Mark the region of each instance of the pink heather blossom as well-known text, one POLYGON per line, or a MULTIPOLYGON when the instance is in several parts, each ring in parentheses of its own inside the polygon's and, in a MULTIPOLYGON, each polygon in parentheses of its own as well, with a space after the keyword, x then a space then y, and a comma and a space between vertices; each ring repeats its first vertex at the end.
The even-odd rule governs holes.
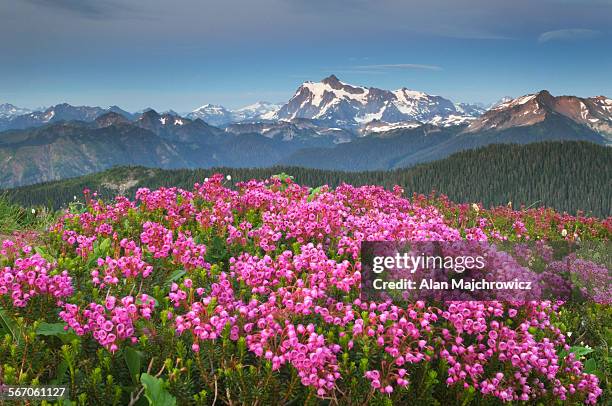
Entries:
POLYGON ((118 299, 110 295, 106 300, 104 306, 96 303, 91 303, 82 311, 77 305, 66 303, 59 315, 67 324, 67 328, 72 328, 79 335, 90 333, 100 344, 112 352, 116 351, 120 342, 126 340, 133 343, 137 341, 135 324, 139 319, 149 320, 154 308, 154 300, 144 293, 135 299, 131 295, 118 299))
MULTIPOLYGON (((474 210, 469 204, 455 205, 441 197, 434 203, 426 196, 403 197, 400 186, 390 191, 378 186, 322 188, 315 193, 289 180, 272 179, 239 183, 233 190, 219 173, 188 191, 176 188, 138 189, 134 202, 122 197, 107 205, 87 194, 87 210, 81 214, 67 213, 51 228, 66 256, 79 257, 81 263, 91 259, 95 241, 111 240, 110 249, 88 267, 86 284, 101 293, 90 303, 77 302, 68 273, 54 274, 55 267, 27 248, 3 241, 0 254, 9 265, 0 270, 0 298, 9 297, 15 307, 25 307, 34 296, 44 295, 63 300, 59 317, 80 336, 89 335, 111 353, 155 333, 156 324, 166 325, 197 354, 204 344, 243 340, 250 354, 270 363, 273 371, 293 367, 303 385, 310 386, 321 399, 333 395, 341 383, 353 377, 341 375, 342 357, 363 353, 364 345, 375 355, 361 372, 373 393, 391 396, 411 384, 411 370, 432 361, 443 360, 448 367, 446 385, 472 389, 505 402, 531 402, 550 394, 562 401, 572 397, 593 405, 602 393, 597 377, 583 372, 583 364, 569 352, 566 338, 553 322, 560 305, 544 301, 453 301, 434 308, 419 301, 398 305, 386 300, 369 301, 361 297, 362 271, 359 252, 363 241, 478 241, 530 239, 531 230, 577 229, 581 235, 611 232, 612 221, 569 216, 540 208, 517 212, 508 207, 474 210), (493 219, 500 216, 508 221, 508 231, 497 228, 493 219)), ((575 261, 571 264, 575 274, 606 282, 604 272, 594 264, 575 261)), ((505 253, 489 252, 498 274, 516 275, 522 269, 511 266, 505 253)), ((519 246, 520 257, 528 261, 534 254, 552 261, 550 249, 542 242, 533 251, 519 246)), ((604 299, 609 292, 586 285, 595 296, 604 299)), ((557 266, 553 261, 549 270, 552 275, 557 266)))
MULTIPOLYGON (((72 279, 65 270, 60 273, 55 273, 55 265, 48 262, 38 254, 33 254, 35 255, 16 258, 13 265, 0 268, 0 298, 5 297, 9 297, 14 307, 26 307, 29 301, 38 296, 46 296, 58 299, 69 297, 73 294, 72 279)), ((3 251, 7 252, 12 249, 12 244, 3 244, 3 251)), ((29 253, 31 249, 25 248, 22 253, 29 253)))

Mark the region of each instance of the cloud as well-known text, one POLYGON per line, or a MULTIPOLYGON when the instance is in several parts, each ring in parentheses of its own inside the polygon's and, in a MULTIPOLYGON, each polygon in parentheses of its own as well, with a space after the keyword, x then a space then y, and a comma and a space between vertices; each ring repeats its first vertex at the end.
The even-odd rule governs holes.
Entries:
POLYGON ((370 75, 386 75, 393 71, 412 70, 437 71, 443 71, 442 67, 435 65, 401 63, 403 64, 381 64, 359 65, 355 65, 342 67, 338 67, 326 70, 328 71, 332 71, 336 73, 345 74, 370 75))
POLYGON ((334 69, 333 72, 340 74, 351 74, 364 75, 362 74, 371 75, 380 75, 387 74, 387 72, 382 70, 378 70, 358 69, 334 69))
POLYGON ((589 29, 580 29, 575 28, 571 29, 564 29, 545 32, 539 35, 538 40, 539 43, 545 43, 551 41, 581 40, 594 38, 602 34, 598 31, 589 29))
POLYGON ((37 6, 42 6, 58 10, 67 11, 81 16, 86 18, 95 19, 106 19, 114 17, 123 12, 132 10, 123 4, 119 4, 105 0, 88 1, 86 0, 26 0, 29 2, 37 6))
POLYGON ((435 65, 419 64, 409 64, 405 63, 403 64, 385 64, 367 65, 353 66, 357 70, 421 70, 440 71, 444 69, 439 66, 435 65))

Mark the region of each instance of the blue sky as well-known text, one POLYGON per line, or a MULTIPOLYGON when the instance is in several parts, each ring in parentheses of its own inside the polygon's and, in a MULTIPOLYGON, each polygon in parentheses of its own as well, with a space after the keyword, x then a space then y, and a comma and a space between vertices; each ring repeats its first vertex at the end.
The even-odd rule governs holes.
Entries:
POLYGON ((406 87, 461 101, 491 103, 505 95, 516 96, 548 88, 553 94, 573 94, 581 96, 612 95, 612 0, 431 0, 427 2, 412 0, 155 0, 0 0, 0 101, 28 107, 44 106, 64 102, 91 105, 118 105, 131 111, 151 107, 161 110, 189 111, 208 102, 234 108, 259 100, 286 101, 303 80, 319 80, 333 72, 344 82, 392 89, 406 87))

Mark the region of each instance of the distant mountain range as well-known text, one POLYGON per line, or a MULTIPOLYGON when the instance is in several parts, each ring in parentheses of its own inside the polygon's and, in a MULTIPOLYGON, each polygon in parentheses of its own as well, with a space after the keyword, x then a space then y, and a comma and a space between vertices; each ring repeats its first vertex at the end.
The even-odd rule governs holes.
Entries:
POLYGON ((283 141, 282 136, 268 137, 254 132, 234 133, 212 126, 199 119, 192 120, 167 113, 161 114, 149 109, 133 120, 114 112, 108 112, 98 117, 93 122, 77 121, 63 121, 26 129, 11 130, 0 133, 0 188, 29 184, 92 173, 118 165, 139 165, 164 168, 186 168, 220 166, 251 167, 268 166, 285 158, 300 148, 330 146, 334 145, 333 137, 317 136, 309 137, 305 135, 288 141, 283 141))
POLYGON ((4 117, 0 114, 0 130, 17 129, 22 129, 41 126, 52 123, 75 120, 89 122, 93 121, 99 116, 109 112, 115 112, 129 119, 133 118, 134 115, 116 106, 112 106, 107 108, 84 106, 73 106, 66 103, 62 103, 45 109, 41 111, 30 111, 6 104, 1 106, 10 106, 14 108, 9 111, 14 111, 14 114, 6 114, 4 117), (25 111, 25 114, 20 113, 25 111))
MULTIPOLYGON (((393 91, 352 85, 341 82, 334 74, 318 82, 305 82, 297 90, 294 96, 286 103, 259 102, 237 109, 232 110, 220 105, 206 104, 182 116, 191 119, 200 119, 211 125, 222 127, 235 123, 259 121, 271 121, 301 119, 312 119, 323 125, 350 129, 354 130, 374 120, 391 123, 414 121, 446 126, 468 123, 486 111, 484 105, 463 103, 455 104, 446 98, 404 88, 393 91)), ((135 113, 129 113, 116 106, 106 107, 73 106, 63 103, 38 111, 19 108, 9 104, 0 105, 0 130, 19 129, 43 125, 54 122, 71 120, 90 121, 109 111, 116 112, 132 119, 148 109, 135 113)))
POLYGON ((219 106, 205 105, 191 113, 180 115, 172 111, 161 113, 148 109, 140 113, 130 113, 116 106, 105 108, 62 104, 32 112, 6 104, 0 107, 0 154, 0 188, 24 185, 76 176, 99 171, 118 165, 138 165, 163 168, 252 167, 266 167, 278 164, 351 171, 401 168, 444 158, 453 153, 490 144, 505 143, 525 144, 539 141, 572 140, 587 141, 602 145, 612 145, 612 100, 603 96, 588 98, 569 96, 554 97, 547 91, 500 101, 487 110, 482 105, 456 104, 442 97, 405 89, 392 91, 349 85, 332 75, 319 83, 307 82, 301 85, 291 99, 283 105, 260 103, 231 111, 219 106))
MULTIPOLYGON (((43 125, 54 122, 76 120, 89 122, 108 112, 115 112, 132 119, 151 109, 148 108, 136 113, 130 113, 116 106, 106 108, 85 106, 75 106, 65 103, 60 104, 36 111, 25 108, 21 108, 8 103, 0 104, 0 131, 11 129, 20 129, 43 125)), ((240 122, 273 119, 274 113, 280 109, 282 105, 265 102, 259 102, 234 110, 229 110, 220 105, 206 104, 189 113, 183 114, 184 118, 195 119, 200 119, 212 125, 221 126, 240 122)), ((180 115, 171 110, 165 113, 180 115)))

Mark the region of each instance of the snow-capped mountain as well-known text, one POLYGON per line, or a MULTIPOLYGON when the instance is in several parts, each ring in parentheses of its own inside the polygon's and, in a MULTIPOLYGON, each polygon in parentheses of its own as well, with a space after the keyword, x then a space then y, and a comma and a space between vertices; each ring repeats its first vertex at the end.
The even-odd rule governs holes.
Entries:
MULTIPOLYGON (((371 128, 384 128, 388 124, 411 122, 431 123, 440 126, 462 125, 472 121, 486 110, 483 105, 463 103, 455 104, 446 98, 404 88, 393 91, 351 85, 340 81, 334 74, 318 82, 306 82, 301 85, 291 99, 283 105, 264 102, 260 102, 235 110, 230 110, 218 105, 207 104, 188 114, 187 118, 199 118, 212 125, 225 126, 234 123, 246 122, 309 119, 322 126, 355 130, 372 121, 387 123, 383 125, 375 124, 371 128)), ((368 133, 370 129, 364 129, 363 133, 368 133)), ((401 124, 393 127, 401 129, 401 124)))
POLYGON ((232 122, 232 113, 224 107, 220 105, 206 104, 185 115, 188 119, 196 119, 198 118, 209 124, 217 126, 225 125, 232 122))
POLYGON ((198 108, 185 116, 191 119, 199 118, 212 125, 223 126, 232 123, 247 121, 267 120, 274 119, 274 113, 279 110, 282 105, 265 102, 259 102, 237 109, 231 110, 219 105, 206 104, 198 108))
POLYGON ((504 102, 492 108, 468 126, 464 132, 469 133, 488 131, 499 131, 514 127, 530 126, 557 117, 563 117, 603 135, 608 141, 612 141, 612 99, 602 96, 587 98, 582 98, 574 96, 552 96, 548 91, 544 90, 537 93, 523 96, 504 102))
POLYGON ((10 119, 14 117, 19 115, 28 114, 32 112, 32 110, 25 108, 18 107, 14 105, 7 103, 3 103, 5 104, 0 104, 0 120, 5 119, 10 119))
POLYGON ((266 120, 273 119, 275 114, 282 106, 282 104, 275 104, 263 101, 264 102, 259 102, 231 111, 234 122, 248 121, 259 120, 266 120))
POLYGON ((435 119, 439 120, 452 116, 458 116, 473 117, 458 110, 456 106, 448 99, 404 88, 392 91, 371 87, 353 86, 340 81, 334 74, 318 82, 306 82, 301 85, 291 99, 273 117, 278 119, 310 118, 341 127, 357 127, 374 120, 379 120, 389 123, 408 121, 430 122, 435 119))

